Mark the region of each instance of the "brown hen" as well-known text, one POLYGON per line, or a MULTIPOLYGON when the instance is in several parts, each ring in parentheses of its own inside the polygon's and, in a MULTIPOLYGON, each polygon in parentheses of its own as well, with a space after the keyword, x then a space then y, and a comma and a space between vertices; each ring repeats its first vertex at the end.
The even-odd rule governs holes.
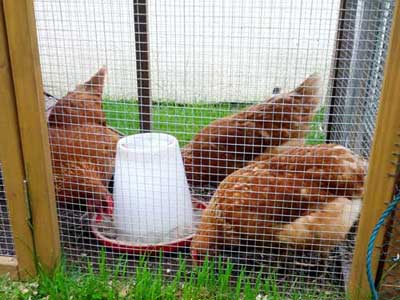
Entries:
POLYGON ((87 205, 89 210, 106 210, 110 205, 112 197, 107 188, 108 183, 112 177, 115 157, 116 146, 119 136, 116 132, 107 127, 105 115, 102 109, 102 97, 106 68, 101 68, 89 81, 77 87, 74 91, 70 92, 56 103, 49 116, 49 137, 55 181, 57 200, 61 202, 74 204, 81 203, 87 205))
POLYGON ((228 175, 240 168, 250 161, 256 160, 258 156, 262 155, 262 159, 268 158, 270 154, 276 152, 276 148, 288 143, 299 146, 304 144, 303 139, 307 131, 320 102, 319 94, 320 78, 314 73, 290 93, 277 95, 259 104, 251 106, 240 112, 230 116, 216 120, 199 132, 194 138, 182 151, 188 181, 193 186, 199 186, 219 183, 228 175))
POLYGON ((330 144, 331 145, 305 146, 290 149, 265 161, 255 162, 231 174, 221 183, 202 216, 201 222, 191 245, 193 255, 215 254, 223 245, 239 245, 244 240, 263 245, 282 243, 288 248, 309 249, 324 247, 328 250, 343 239, 358 216, 360 208, 366 165, 365 161, 342 146, 330 144))

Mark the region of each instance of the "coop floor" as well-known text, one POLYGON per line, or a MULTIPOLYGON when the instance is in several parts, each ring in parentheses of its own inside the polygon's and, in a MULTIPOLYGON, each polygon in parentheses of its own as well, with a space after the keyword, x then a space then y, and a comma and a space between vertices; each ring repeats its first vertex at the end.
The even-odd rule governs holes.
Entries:
MULTIPOLYGON (((257 249, 250 246, 227 250, 221 256, 224 262, 231 262, 233 269, 232 274, 233 278, 239 277, 241 271, 245 270, 248 277, 256 278, 261 271, 266 276, 274 274, 278 286, 283 287, 292 286, 296 288, 303 287, 327 291, 344 292, 352 257, 354 228, 346 241, 340 245, 324 259, 310 252, 289 252, 282 255, 272 249, 257 249)), ((61 233, 64 252, 67 262, 73 266, 86 267, 89 260, 97 268, 104 253, 106 265, 112 268, 120 267, 121 261, 127 261, 126 270, 128 275, 133 275, 141 256, 127 255, 105 248, 90 234, 89 221, 86 214, 75 210, 60 208, 59 212, 61 228, 61 233)), ((186 265, 190 268, 193 262, 187 249, 182 248, 178 253, 163 253, 161 257, 158 253, 148 257, 148 268, 157 271, 160 261, 163 267, 162 272, 167 277, 174 276, 179 268, 181 258, 185 261, 186 265)), ((211 187, 208 189, 192 190, 193 194, 204 201, 209 201, 213 192, 211 187)))

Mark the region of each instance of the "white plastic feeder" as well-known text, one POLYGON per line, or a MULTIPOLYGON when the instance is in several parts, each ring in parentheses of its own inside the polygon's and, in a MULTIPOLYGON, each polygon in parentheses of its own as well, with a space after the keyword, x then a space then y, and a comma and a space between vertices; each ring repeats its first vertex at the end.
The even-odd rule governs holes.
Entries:
POLYGON ((144 133, 125 137, 118 142, 116 159, 114 185, 114 224, 118 232, 124 240, 139 244, 154 244, 168 242, 192 233, 193 213, 192 203, 178 142, 176 138, 170 135, 159 133, 144 133))

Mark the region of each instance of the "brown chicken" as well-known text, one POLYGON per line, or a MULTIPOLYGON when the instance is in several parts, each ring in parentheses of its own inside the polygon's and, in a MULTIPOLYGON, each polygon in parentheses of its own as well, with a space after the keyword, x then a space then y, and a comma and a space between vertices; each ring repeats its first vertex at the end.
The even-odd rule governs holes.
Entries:
POLYGON ((236 114, 216 120, 199 132, 189 144, 185 146, 182 152, 188 181, 193 186, 200 186, 220 183, 224 178, 250 161, 256 160, 258 156, 262 155, 262 159, 268 158, 270 154, 275 152, 276 148, 288 143, 299 146, 304 144, 303 139, 307 131, 320 102, 319 92, 320 80, 318 74, 313 74, 290 93, 277 95, 259 104, 254 105, 236 114))
POLYGON ((342 146, 332 144, 314 146, 305 146, 290 149, 265 161, 255 162, 231 174, 221 183, 204 213, 191 246, 193 256, 209 254, 213 255, 224 245, 240 245, 241 241, 252 241, 263 246, 278 243, 292 249, 307 249, 322 248, 328 250, 343 239, 358 216, 360 209, 364 178, 366 170, 366 162, 342 146))
POLYGON ((116 132, 107 127, 105 115, 102 109, 102 97, 106 68, 101 68, 91 79, 84 84, 79 86, 56 103, 49 116, 49 137, 55 181, 57 200, 61 202, 74 204, 79 203, 87 205, 89 210, 107 211, 113 198, 107 188, 113 173, 116 146, 119 136, 116 132))

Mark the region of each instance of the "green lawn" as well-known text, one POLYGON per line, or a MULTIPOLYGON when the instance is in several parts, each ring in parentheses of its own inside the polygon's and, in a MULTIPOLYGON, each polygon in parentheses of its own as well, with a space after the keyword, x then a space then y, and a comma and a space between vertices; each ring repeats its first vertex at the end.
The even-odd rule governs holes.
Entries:
MULTIPOLYGON (((181 105, 171 102, 163 102, 152 105, 152 121, 153 131, 168 133, 176 136, 182 146, 191 140, 194 134, 198 132, 214 120, 231 114, 243 109, 247 105, 226 103, 214 104, 189 104, 181 105)), ((138 105, 136 101, 121 100, 117 101, 113 100, 105 100, 103 106, 106 113, 108 124, 125 134, 134 134, 139 132, 139 122, 138 105)), ((321 109, 316 115, 311 126, 310 132, 307 137, 307 144, 315 144, 322 143, 325 139, 325 134, 322 125, 324 118, 324 109, 321 109)))
POLYGON ((249 279, 243 271, 234 279, 233 274, 233 264, 211 263, 207 261, 200 267, 190 268, 181 260, 179 271, 168 279, 164 277, 161 267, 157 270, 149 270, 145 259, 140 259, 135 275, 130 277, 125 274, 125 263, 121 263, 117 269, 112 271, 106 267, 104 255, 97 272, 88 262, 88 271, 82 272, 78 270, 68 271, 63 266, 59 267, 53 275, 40 274, 36 280, 28 282, 13 282, 5 277, 0 277, 0 299, 13 300, 117 300, 121 299, 134 300, 208 300, 212 299, 223 300, 278 300, 282 299, 291 300, 319 300, 344 299, 342 294, 333 291, 327 292, 320 291, 316 288, 306 287, 298 282, 278 287, 277 282, 273 276, 263 278, 260 274, 257 278, 249 279))

